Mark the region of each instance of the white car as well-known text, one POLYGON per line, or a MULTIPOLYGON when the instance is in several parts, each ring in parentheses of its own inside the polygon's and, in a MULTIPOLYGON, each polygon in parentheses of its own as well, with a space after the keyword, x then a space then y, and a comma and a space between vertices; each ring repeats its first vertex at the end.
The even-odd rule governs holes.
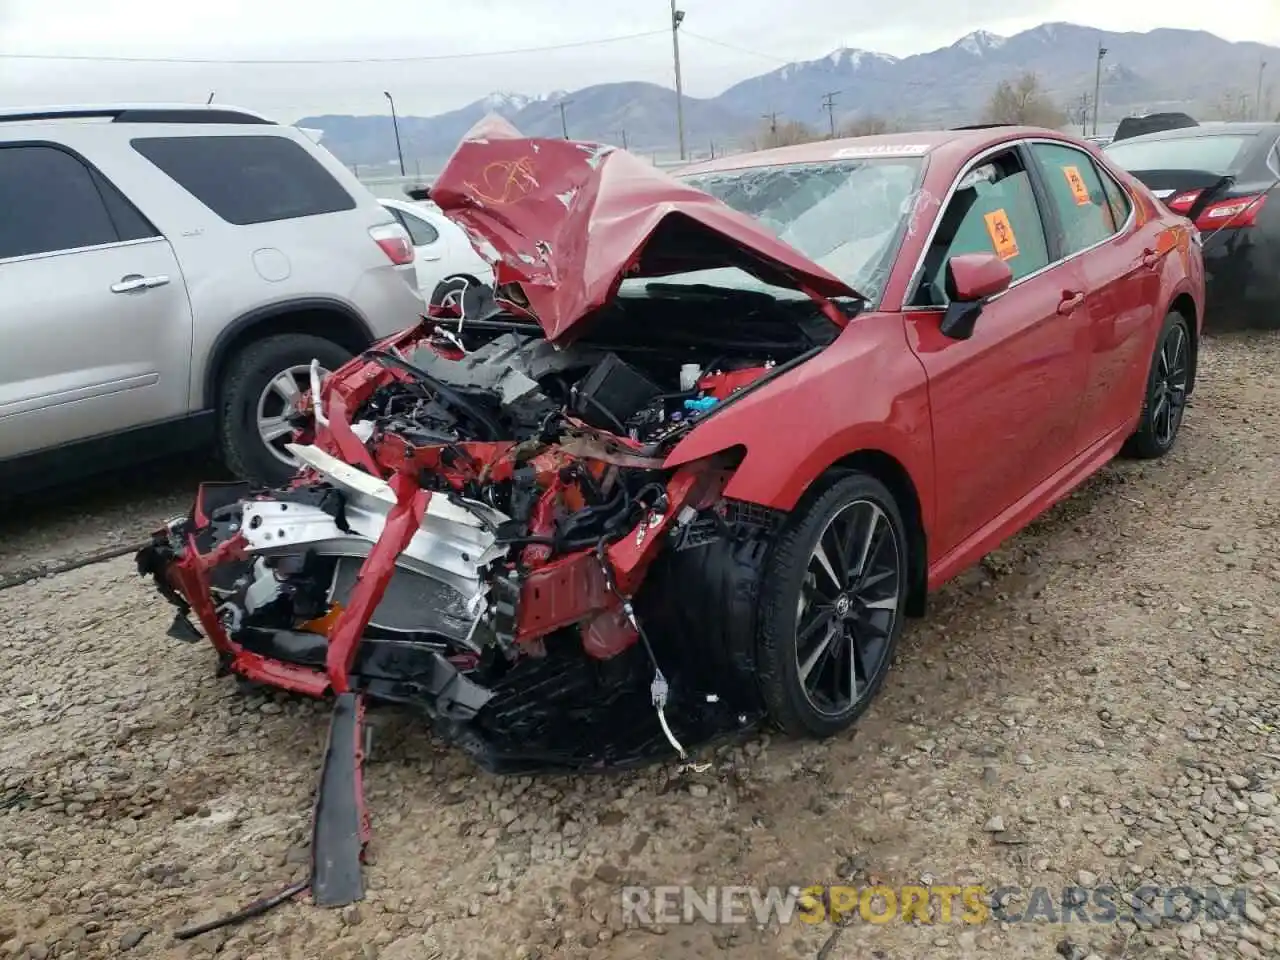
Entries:
POLYGON ((286 481, 298 469, 288 448, 294 399, 309 386, 312 361, 331 371, 378 340, 415 322, 425 308, 413 269, 414 251, 405 229, 341 163, 304 133, 251 112, 224 105, 107 104, 0 110, 0 499, 67 473, 80 479, 90 469, 129 465, 155 456, 218 446, 233 473, 264 486, 286 481))
POLYGON ((381 204, 400 221, 409 233, 414 247, 418 288, 425 300, 430 301, 440 282, 462 277, 472 284, 493 285, 492 268, 475 250, 464 231, 430 203, 405 200, 382 199, 381 204))

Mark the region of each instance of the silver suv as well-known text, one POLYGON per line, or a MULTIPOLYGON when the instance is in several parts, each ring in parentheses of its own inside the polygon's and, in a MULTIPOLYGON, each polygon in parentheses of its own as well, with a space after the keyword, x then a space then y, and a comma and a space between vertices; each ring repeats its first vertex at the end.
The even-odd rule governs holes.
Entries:
POLYGON ((261 483, 282 483, 294 470, 285 450, 293 401, 308 384, 312 359, 329 371, 374 341, 414 323, 425 307, 416 287, 410 236, 340 162, 301 131, 236 108, 146 105, 0 112, 0 495, 39 486, 71 470, 75 475, 217 443, 232 472, 261 483))

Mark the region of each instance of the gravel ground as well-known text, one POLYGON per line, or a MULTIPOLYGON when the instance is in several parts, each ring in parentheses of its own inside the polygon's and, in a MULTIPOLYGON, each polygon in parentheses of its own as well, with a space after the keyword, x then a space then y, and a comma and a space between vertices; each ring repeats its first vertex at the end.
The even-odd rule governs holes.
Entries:
POLYGON ((227 479, 225 471, 217 462, 199 456, 155 461, 133 472, 109 474, 78 485, 66 485, 12 502, 0 501, 0 587, 98 552, 122 547, 145 539, 168 519, 189 510, 196 487, 201 480, 227 479))
MULTIPOLYGON (((165 639, 170 610, 123 558, 0 590, 0 670, 7 679, 0 715, 0 956, 307 958, 709 957, 1086 957, 1254 957, 1280 954, 1280 494, 1279 337, 1214 340, 1205 346, 1200 389, 1175 454, 1156 464, 1119 463, 936 597, 928 618, 910 626, 889 682, 854 734, 820 745, 764 736, 720 751, 703 774, 666 769, 599 778, 492 778, 397 714, 380 711, 365 783, 374 823, 366 902, 338 912, 295 901, 244 925, 177 944, 172 931, 233 909, 305 875, 310 805, 327 719, 321 704, 238 694, 231 680, 213 678, 210 650, 165 639), (839 882, 1070 886, 1248 886, 1248 918, 1183 922, 923 924, 623 926, 617 893, 623 884, 805 884, 839 882)), ((41 514, 5 525, 0 571, 143 534, 155 521, 184 508, 190 488, 114 503, 101 520, 41 514)))

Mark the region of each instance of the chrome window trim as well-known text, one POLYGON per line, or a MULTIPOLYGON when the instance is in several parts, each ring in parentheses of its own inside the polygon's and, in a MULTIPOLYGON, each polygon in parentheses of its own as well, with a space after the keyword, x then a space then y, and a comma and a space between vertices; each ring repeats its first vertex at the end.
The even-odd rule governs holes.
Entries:
MULTIPOLYGON (((975 156, 954 179, 938 211, 911 275, 903 299, 908 302, 922 278, 924 263, 940 224, 942 215, 952 200, 961 181, 978 165, 992 156, 1020 147, 1041 143, 1074 150, 1098 166, 1092 154, 1067 141, 1041 137, 1027 137, 1003 142, 975 156)), ((1012 282, 1005 293, 1014 288, 1080 256, 1113 241, 1132 224, 1136 217, 1136 203, 1124 184, 1112 176, 1112 179, 1129 201, 1129 216, 1111 235, 1096 243, 1050 262, 1043 267, 1012 282)), ((945 309, 947 305, 913 306, 904 302, 900 312, 934 312, 945 309)), ((1104 166, 1099 171, 1099 175, 1111 175, 1104 166)), ((990 299, 995 300, 1004 295, 1002 293, 990 299)), ((1043 229, 1044 215, 1041 211, 1043 229)))
POLYGON ((0 265, 4 265, 78 254, 87 252, 130 247, 159 242, 167 242, 164 236, 155 236, 135 239, 128 241, 113 241, 108 243, 41 252, 6 258, 0 257, 0 265))

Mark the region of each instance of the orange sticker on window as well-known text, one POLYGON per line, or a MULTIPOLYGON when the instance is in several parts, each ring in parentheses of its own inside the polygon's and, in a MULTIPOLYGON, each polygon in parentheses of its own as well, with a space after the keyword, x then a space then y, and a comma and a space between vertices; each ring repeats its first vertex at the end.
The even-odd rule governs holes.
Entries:
POLYGON ((1015 234, 1007 214, 1004 209, 998 209, 984 215, 986 226, 994 247, 995 251, 1002 260, 1008 260, 1018 256, 1019 250, 1015 234))
POLYGON ((1088 189, 1081 176, 1077 167, 1073 166, 1064 166, 1062 169, 1077 205, 1090 205, 1092 201, 1088 189))

